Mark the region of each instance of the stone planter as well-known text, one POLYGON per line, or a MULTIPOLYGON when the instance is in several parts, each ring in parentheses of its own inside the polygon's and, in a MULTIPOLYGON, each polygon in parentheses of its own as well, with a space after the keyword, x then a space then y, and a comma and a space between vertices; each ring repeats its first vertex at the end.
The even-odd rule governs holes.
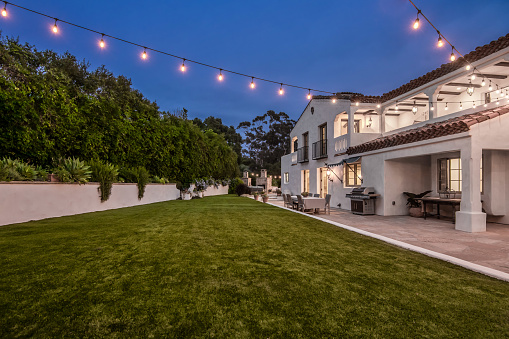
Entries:
POLYGON ((181 196, 182 200, 191 200, 192 196, 192 194, 188 192, 181 192, 181 196))
POLYGON ((258 195, 254 195, 254 200, 258 201, 259 200, 259 196, 258 195))
POLYGON ((423 214, 422 207, 410 207, 409 210, 409 214, 410 216, 419 218, 423 217, 423 214))
POLYGON ((262 197, 263 203, 267 203, 268 201, 268 196, 266 197, 262 197))

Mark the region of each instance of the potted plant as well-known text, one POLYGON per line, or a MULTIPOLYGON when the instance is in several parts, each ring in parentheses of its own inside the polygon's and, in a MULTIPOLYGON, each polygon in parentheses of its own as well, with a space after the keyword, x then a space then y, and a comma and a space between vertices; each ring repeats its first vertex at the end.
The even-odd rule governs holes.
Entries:
POLYGON ((177 182, 177 189, 179 189, 181 194, 181 199, 184 200, 191 200, 192 196, 191 188, 190 190, 191 184, 189 183, 185 183, 177 182))
POLYGON ((407 192, 402 192, 408 197, 407 200, 407 206, 409 206, 409 212, 410 216, 415 217, 423 217, 422 205, 421 201, 416 199, 422 198, 433 191, 429 190, 418 194, 407 192))
POLYGON ((258 200, 259 194, 258 192, 255 192, 253 193, 254 199, 258 201, 259 199, 258 200))
POLYGON ((303 197, 308 197, 309 193, 307 192, 302 192, 301 195, 303 197))
POLYGON ((279 189, 276 189, 276 192, 277 196, 281 196, 282 194, 281 189, 277 188, 279 189))
POLYGON ((263 203, 267 203, 268 201, 268 194, 262 191, 262 197, 263 203))

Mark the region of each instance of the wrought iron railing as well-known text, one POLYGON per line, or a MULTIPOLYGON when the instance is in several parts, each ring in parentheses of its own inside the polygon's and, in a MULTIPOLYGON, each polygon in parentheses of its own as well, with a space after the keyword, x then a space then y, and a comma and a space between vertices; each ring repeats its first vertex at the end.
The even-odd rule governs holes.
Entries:
POLYGON ((327 141, 326 139, 324 140, 320 140, 314 143, 313 142, 312 154, 312 158, 314 159, 318 159, 322 158, 327 157, 327 141))
POLYGON ((300 163, 307 162, 309 161, 308 150, 308 146, 306 146, 299 148, 297 151, 297 161, 300 163))

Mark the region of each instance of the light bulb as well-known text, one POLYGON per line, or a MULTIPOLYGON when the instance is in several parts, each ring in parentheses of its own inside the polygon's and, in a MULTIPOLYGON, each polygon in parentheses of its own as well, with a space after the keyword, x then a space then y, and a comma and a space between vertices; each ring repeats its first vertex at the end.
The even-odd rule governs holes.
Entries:
POLYGON ((307 99, 310 100, 311 100, 312 96, 310 93, 310 90, 308 90, 308 92, 307 99))
POLYGON ((414 22, 413 27, 414 29, 418 29, 419 27, 419 19, 418 16, 414 22))
POLYGON ((6 8, 7 3, 4 3, 4 7, 1 12, 1 14, 3 17, 7 17, 7 13, 8 15, 6 8))
POLYGON ((54 25, 52 29, 53 33, 56 33, 54 34, 58 33, 57 20, 56 18, 55 21, 54 25))
POLYGON ((443 47, 444 44, 443 43, 442 37, 439 35, 438 41, 437 44, 438 47, 443 47))
POLYGON ((475 80, 476 78, 475 74, 472 74, 471 79, 471 80, 475 80))
POLYGON ((359 106, 359 102, 356 102, 356 106, 359 106))
POLYGON ((146 50, 144 50, 141 56, 143 60, 144 59, 147 59, 147 55, 146 50))
POLYGON ((462 110, 463 108, 463 106, 461 102, 460 101, 459 109, 462 110))
POLYGON ((378 103, 376 107, 379 108, 382 106, 379 104, 378 103))
POLYGON ((456 56, 455 56, 454 52, 452 52, 450 58, 451 61, 455 61, 456 60, 456 56))
POLYGON ((481 84, 482 88, 483 87, 487 84, 486 83, 483 77, 481 84))
POLYGON ((486 104, 485 102, 484 107, 487 107, 487 103, 486 104))
POLYGON ((416 105, 414 100, 414 106, 412 107, 412 111, 414 114, 417 113, 418 110, 416 105))
POLYGON ((220 70, 220 74, 218 76, 218 80, 221 81, 223 80, 222 70, 220 70))
POLYGON ((182 71, 180 72, 184 72, 186 71, 185 60, 184 58, 183 61, 183 62, 180 69, 182 71))
POLYGON ((488 87, 489 91, 492 91, 493 87, 492 86, 491 81, 490 79, 489 89, 488 87))
POLYGON ((468 65, 465 67, 467 71, 471 69, 471 67, 472 66, 468 65))
POLYGON ((250 86, 253 90, 255 87, 254 78, 252 78, 252 80, 250 84, 250 86))
POLYGON ((500 89, 499 89, 498 85, 496 85, 497 87, 496 94, 499 94, 500 93, 500 89))
POLYGON ((105 43, 103 39, 104 35, 105 34, 103 34, 99 43, 99 45, 102 49, 103 48, 105 47, 105 43))
POLYGON ((430 110, 433 111, 434 111, 434 106, 431 106, 430 110))
POLYGON ((282 86, 282 83, 281 86, 279 90, 279 95, 283 95, 284 93, 282 86))
POLYGON ((446 112, 448 109, 448 103, 446 103, 445 108, 446 112))
POLYGON ((476 108, 476 104, 474 100, 472 108, 473 106, 474 110, 476 108))
POLYGON ((335 96, 333 99, 332 97, 332 103, 336 103, 337 98, 336 100, 335 96))
POLYGON ((396 103, 395 110, 398 111, 399 109, 399 108, 397 104, 396 103))

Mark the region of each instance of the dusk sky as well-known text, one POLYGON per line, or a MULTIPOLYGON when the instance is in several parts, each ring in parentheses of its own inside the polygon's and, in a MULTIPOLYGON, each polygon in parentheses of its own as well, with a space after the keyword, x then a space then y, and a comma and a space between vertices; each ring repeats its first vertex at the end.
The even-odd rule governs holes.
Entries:
MULTIPOLYGON (((13 3, 80 25, 156 49, 226 69, 276 81, 333 92, 345 91, 358 92, 368 95, 381 95, 449 61, 450 47, 436 48, 437 32, 421 18, 421 28, 415 32, 411 27, 417 11, 407 0, 311 1, 129 1, 51 1, 15 0, 13 3)), ((103 51, 98 47, 99 35, 60 23, 58 35, 51 34, 52 20, 8 5, 8 18, 0 17, 0 27, 3 35, 19 37, 20 41, 35 45, 39 50, 51 49, 60 53, 68 51, 79 59, 87 59, 93 69, 103 64, 116 75, 123 75, 132 79, 133 86, 151 100, 156 101, 162 110, 189 109, 189 118, 221 117, 225 124, 237 126, 239 122, 249 120, 270 110, 282 111, 297 119, 307 104, 306 90, 286 88, 284 96, 278 95, 279 85, 257 81, 255 91, 249 87, 250 79, 227 73, 223 82, 217 81, 218 71, 188 62, 185 74, 179 71, 182 60, 150 52, 146 61, 140 58, 143 49, 105 38, 107 46, 103 51)), ((509 33, 509 0, 470 1, 416 0, 416 4, 441 32, 463 54, 509 33)))

